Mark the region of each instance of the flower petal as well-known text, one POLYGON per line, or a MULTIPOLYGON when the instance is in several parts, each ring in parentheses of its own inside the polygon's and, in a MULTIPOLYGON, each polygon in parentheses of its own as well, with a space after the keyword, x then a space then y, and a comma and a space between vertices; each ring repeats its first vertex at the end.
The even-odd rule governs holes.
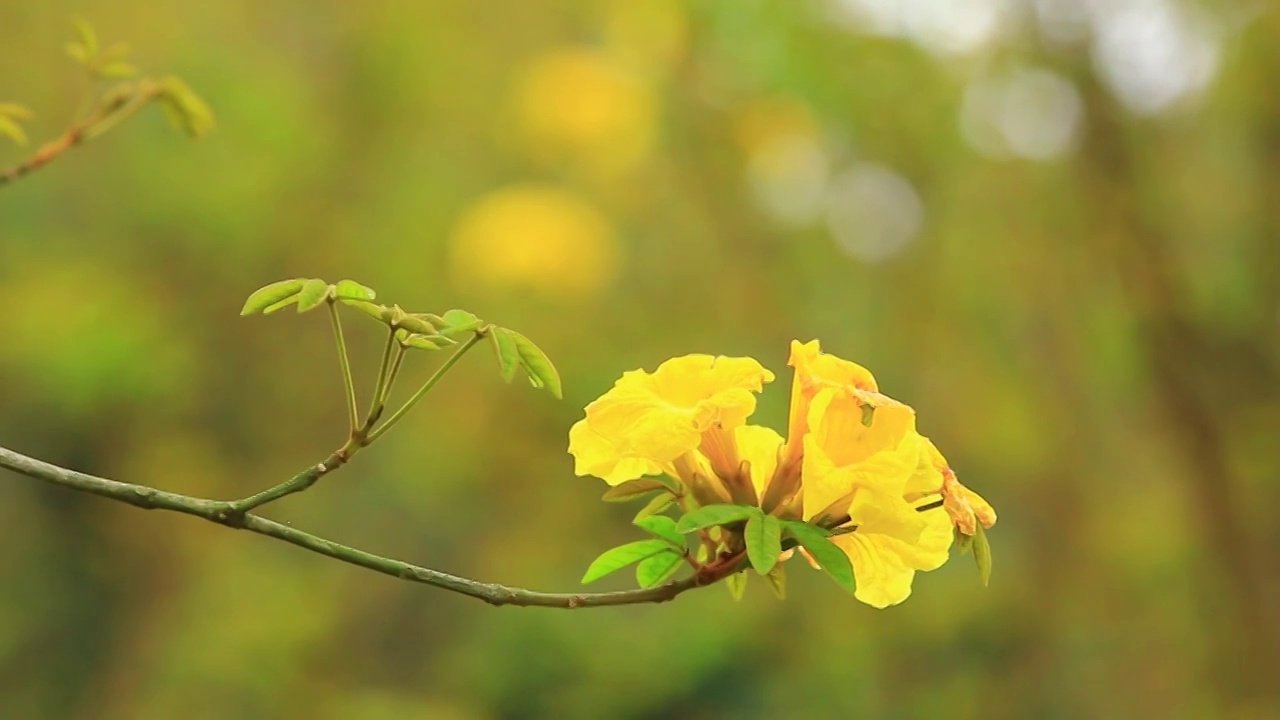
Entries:
POLYGON ((758 497, 763 497, 766 486, 776 470, 779 450, 784 439, 773 429, 755 425, 743 425, 735 429, 735 437, 740 458, 749 462, 751 479, 758 497))
POLYGON ((608 392, 587 406, 583 426, 571 431, 570 452, 576 457, 575 470, 581 474, 594 474, 614 484, 631 478, 622 476, 669 466, 675 459, 698 447, 704 431, 715 428, 729 430, 742 425, 755 408, 755 395, 774 375, 753 359, 689 355, 665 361, 653 374, 635 370, 625 373, 608 392))

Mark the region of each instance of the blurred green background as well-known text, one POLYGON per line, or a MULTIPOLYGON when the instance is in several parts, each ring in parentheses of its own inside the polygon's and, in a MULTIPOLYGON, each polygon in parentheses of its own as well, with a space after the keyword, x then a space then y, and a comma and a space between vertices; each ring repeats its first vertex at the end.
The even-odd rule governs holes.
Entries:
MULTIPOLYGON (((566 430, 620 373, 689 352, 755 356, 780 376, 764 393, 756 420, 784 428, 789 340, 820 338, 825 349, 870 366, 886 392, 909 403, 965 482, 997 505, 994 580, 983 590, 967 557, 918 577, 912 599, 884 612, 858 604, 821 575, 793 566, 789 600, 779 603, 758 580, 736 604, 721 587, 690 593, 669 604, 574 612, 504 608, 380 576, 252 535, 69 492, 5 472, 0 480, 0 716, 7 718, 1129 718, 1280 718, 1280 484, 1280 14, 1271 3, 1161 0, 767 0, 340 3, 42 0, 0 8, 0 100, 27 103, 35 141, 60 133, 84 82, 62 50, 74 12, 90 18, 105 43, 128 39, 145 71, 180 75, 213 106, 220 128, 199 144, 170 131, 155 108, 0 193, 0 445, 88 472, 197 495, 229 499, 277 483, 340 444, 346 423, 332 341, 323 315, 238 318, 239 305, 252 289, 285 276, 354 277, 410 309, 438 312, 457 305, 529 334, 559 363, 566 401, 497 379, 490 357, 470 356, 411 418, 348 467, 265 514, 342 542, 468 576, 547 590, 571 590, 599 549, 636 537, 628 508, 599 503, 603 482, 573 477, 566 430)), ((381 334, 355 314, 347 325, 358 372, 375 370, 381 334)), ((431 363, 417 356, 402 377, 424 379, 431 363)), ((24 151, 3 144, 0 164, 18 162, 24 151)))

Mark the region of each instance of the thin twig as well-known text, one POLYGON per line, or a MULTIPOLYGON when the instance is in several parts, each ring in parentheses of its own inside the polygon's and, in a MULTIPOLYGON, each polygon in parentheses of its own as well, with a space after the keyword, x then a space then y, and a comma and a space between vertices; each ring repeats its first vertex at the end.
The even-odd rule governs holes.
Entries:
POLYGON ((354 437, 359 428, 356 393, 347 349, 340 319, 338 314, 336 301, 330 299, 327 303, 338 352, 348 410, 350 433, 354 437))
POLYGON ((232 502, 211 500, 168 492, 149 487, 106 479, 70 470, 0 447, 0 467, 56 485, 118 501, 140 508, 166 510, 196 516, 223 526, 240 529, 277 539, 328 557, 394 577, 435 587, 482 600, 492 605, 508 605, 570 609, 663 602, 692 589, 719 581, 741 569, 741 557, 730 557, 708 566, 690 577, 650 588, 602 593, 546 593, 492 583, 485 583, 362 551, 252 514, 237 512, 232 502))
POLYGON ((72 125, 59 136, 43 144, 30 156, 16 165, 0 172, 0 187, 15 181, 53 161, 70 149, 101 134, 163 92, 163 86, 154 82, 140 82, 132 92, 114 95, 105 100, 98 108, 80 121, 72 125))
MULTIPOLYGON (((410 398, 385 423, 369 434, 367 442, 371 442, 381 436, 399 421, 453 366, 472 347, 481 340, 483 336, 480 332, 476 332, 454 352, 410 398)), ((398 369, 398 365, 393 367, 392 372, 393 376, 398 369)))

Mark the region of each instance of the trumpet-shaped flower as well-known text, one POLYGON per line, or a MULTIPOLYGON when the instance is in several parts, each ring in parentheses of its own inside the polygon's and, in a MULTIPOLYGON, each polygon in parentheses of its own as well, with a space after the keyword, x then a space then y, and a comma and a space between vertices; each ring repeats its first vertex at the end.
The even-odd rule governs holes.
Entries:
MULTIPOLYGON (((606 394, 586 407, 586 417, 571 428, 569 452, 575 456, 575 472, 580 475, 594 475, 614 486, 644 474, 663 472, 681 476, 675 463, 705 443, 725 453, 733 452, 733 429, 743 425, 756 406, 755 394, 775 376, 752 358, 716 357, 698 354, 675 358, 662 363, 653 374, 638 370, 625 373, 606 394)), ((729 457, 712 457, 714 464, 737 467, 736 459, 729 457)))
MULTIPOLYGON (((858 600, 881 608, 907 599, 916 572, 935 569, 946 562, 956 527, 964 535, 995 522, 995 511, 979 495, 960 484, 936 446, 917 432, 914 409, 880 393, 874 377, 862 366, 821 352, 817 342, 792 342, 790 364, 794 369, 787 439, 768 428, 745 424, 755 407, 755 394, 774 376, 753 359, 690 355, 666 361, 653 373, 629 371, 606 394, 586 407, 586 416, 570 430, 570 448, 578 475, 594 474, 614 486, 646 474, 668 473, 692 491, 686 500, 756 506, 783 519, 801 519, 831 530, 831 541, 851 559, 858 600)), ((721 553, 741 552, 742 537, 731 530, 718 535, 721 553)))

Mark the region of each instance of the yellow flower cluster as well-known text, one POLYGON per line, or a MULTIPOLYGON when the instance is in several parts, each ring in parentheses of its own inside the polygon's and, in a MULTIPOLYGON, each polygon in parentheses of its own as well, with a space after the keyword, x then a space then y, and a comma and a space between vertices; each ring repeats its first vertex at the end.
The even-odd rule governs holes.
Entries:
POLYGON ((756 395, 775 376, 754 359, 694 354, 667 360, 652 373, 638 370, 624 373, 611 390, 587 406, 585 418, 570 428, 569 445, 577 475, 594 475, 615 486, 646 475, 664 473, 676 479, 686 506, 724 503, 755 506, 782 519, 804 520, 834 531, 830 539, 848 555, 854 571, 858 599, 878 608, 899 603, 909 596, 915 572, 935 569, 945 562, 955 534, 972 535, 996 521, 994 509, 976 493, 961 485, 936 447, 916 430, 914 409, 879 392, 873 374, 857 364, 820 352, 818 341, 792 343, 789 365, 794 368, 787 437, 746 421, 755 409, 756 395))

